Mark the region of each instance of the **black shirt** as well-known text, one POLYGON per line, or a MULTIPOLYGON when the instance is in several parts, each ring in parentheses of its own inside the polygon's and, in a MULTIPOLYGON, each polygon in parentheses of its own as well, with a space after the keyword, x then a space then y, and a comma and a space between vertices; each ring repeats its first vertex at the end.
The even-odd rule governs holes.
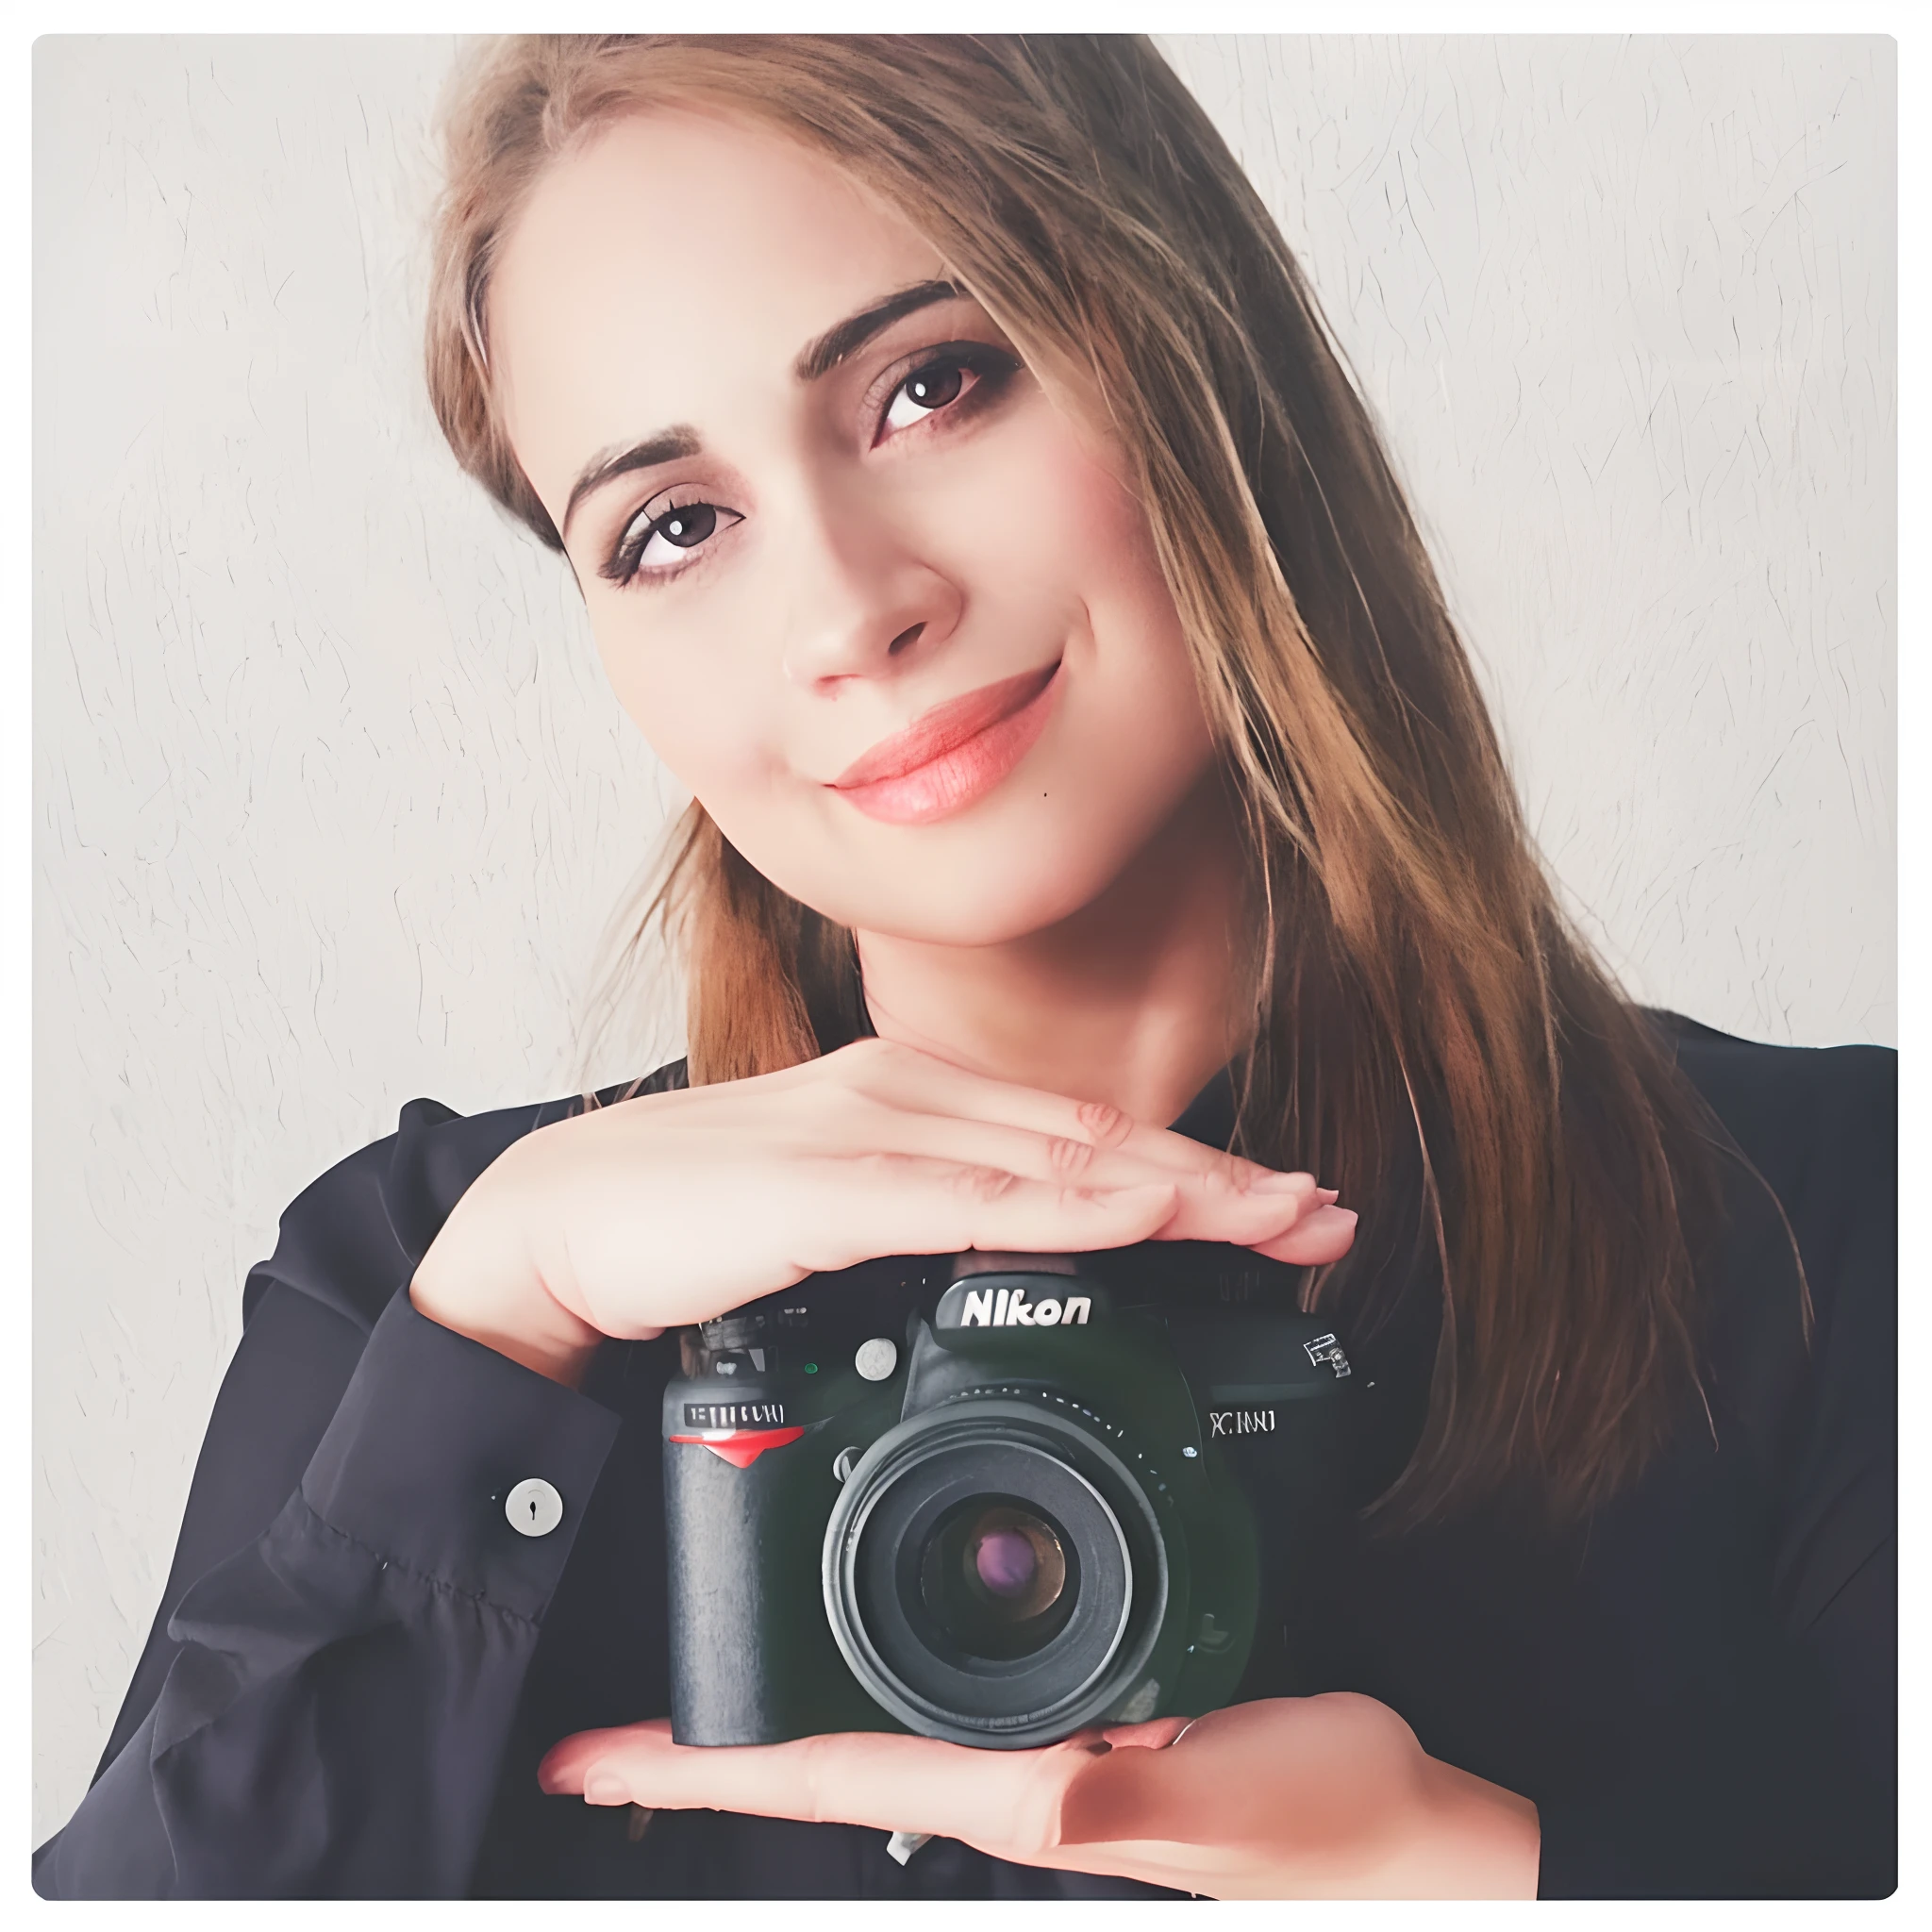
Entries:
MULTIPOLYGON (((604 1346, 581 1392, 557 1385, 417 1314, 406 1291, 419 1259, 469 1184, 519 1136, 579 1110, 575 1099, 462 1117, 427 1099, 405 1107, 397 1132, 333 1167, 288 1208, 275 1254, 247 1277, 243 1336, 218 1395, 159 1611, 92 1787, 68 1824, 34 1857, 42 1896, 1124 1897, 1162 1894, 1134 1882, 1020 1867, 937 1840, 901 1867, 877 1831, 696 1811, 644 1814, 538 1792, 536 1761, 568 1732, 662 1715, 668 1707, 658 1411, 676 1340, 604 1346), (541 1538, 510 1529, 501 1498, 533 1475, 561 1492, 562 1523, 541 1538)), ((1707 1398, 1643 1478, 1573 1534, 1537 1532, 1497 1507, 1400 1535, 1357 1538, 1324 1587, 1320 1651, 1328 1682, 1385 1700, 1435 1756, 1531 1798, 1541 1814, 1542 1896, 1877 1896, 1891 1891, 1895 1866, 1895 1054, 1878 1048, 1770 1049, 1662 1015, 1687 1071, 1777 1197, 1804 1257, 1815 1315, 1808 1342, 1779 1210, 1758 1187, 1739 1186, 1705 1344, 1707 1398)), ((1351 1355, 1389 1392, 1388 1444, 1398 1457, 1419 1427, 1440 1304, 1424 1273, 1351 1355)), ((1232 1122, 1220 1081, 1175 1125, 1224 1146, 1232 1122)))

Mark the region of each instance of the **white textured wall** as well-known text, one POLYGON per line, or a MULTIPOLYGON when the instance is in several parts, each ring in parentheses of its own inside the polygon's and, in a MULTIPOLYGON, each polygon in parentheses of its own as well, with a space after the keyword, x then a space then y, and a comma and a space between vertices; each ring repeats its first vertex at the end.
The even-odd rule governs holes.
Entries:
POLYGON ((1637 995, 1750 1037, 1800 1043, 1894 1040, 1895 46, 1878 38, 1167 40, 1168 52, 1241 157, 1303 262, 1392 448, 1501 724, 1534 829, 1585 928, 1637 995))
MULTIPOLYGON (((239 1285, 294 1191, 425 1091, 466 1110, 569 1091, 588 958, 673 794, 606 691, 566 575, 461 480, 437 441, 416 374, 431 102, 451 46, 440 40, 54 40, 35 50, 36 1840, 59 1824, 83 1790, 153 1614, 200 1432, 239 1325, 239 1285)), ((1893 1039, 1893 46, 1878 40, 1166 42, 1301 252, 1413 491, 1555 869, 1632 989, 1738 1032, 1796 1042, 1893 1039)))

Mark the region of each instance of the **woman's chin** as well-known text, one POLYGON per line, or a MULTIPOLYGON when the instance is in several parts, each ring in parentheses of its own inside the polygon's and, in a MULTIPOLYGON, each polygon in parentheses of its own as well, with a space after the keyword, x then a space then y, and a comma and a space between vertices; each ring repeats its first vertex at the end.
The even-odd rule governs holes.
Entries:
POLYGON ((908 941, 961 948, 981 948, 1014 943, 1065 923, 1100 896, 1109 880, 1104 873, 1089 877, 1073 865, 1040 870, 1036 854, 1033 865, 1001 864, 971 868, 927 869, 915 878, 874 881, 874 890, 845 898, 841 910, 826 915, 858 931, 908 941))
MULTIPOLYGON (((1083 798, 1063 775, 1052 800, 1025 793, 1010 780, 996 795, 936 824, 912 826, 857 824, 845 806, 830 823, 809 811, 770 814, 741 825, 742 839, 721 818, 727 838, 764 876, 831 921, 857 931, 936 945, 975 949, 1012 943, 1059 925, 1105 898, 1115 898, 1139 859, 1190 797, 1199 774, 1179 770, 1140 774, 1133 788, 1088 782, 1083 798)), ((1172 866, 1146 868, 1151 888, 1172 866)))

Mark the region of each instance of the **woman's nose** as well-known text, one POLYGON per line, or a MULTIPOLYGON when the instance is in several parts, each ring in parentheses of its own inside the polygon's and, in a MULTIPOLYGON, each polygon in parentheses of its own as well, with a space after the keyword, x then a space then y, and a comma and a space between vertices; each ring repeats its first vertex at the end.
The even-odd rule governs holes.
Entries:
POLYGON ((960 587, 897 531, 862 525, 848 516, 833 528, 829 520, 806 519, 793 555, 781 565, 787 585, 782 655, 787 676, 806 688, 824 690, 844 679, 876 676, 928 656, 956 630, 964 605, 960 587))

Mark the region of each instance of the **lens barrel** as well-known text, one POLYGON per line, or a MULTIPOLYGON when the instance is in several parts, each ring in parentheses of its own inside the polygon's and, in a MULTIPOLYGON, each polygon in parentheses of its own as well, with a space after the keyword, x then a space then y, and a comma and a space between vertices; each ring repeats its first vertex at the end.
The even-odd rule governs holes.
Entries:
POLYGON ((862 1689, 914 1731, 956 1741, 1017 1748, 1053 1741, 1103 1716, 1135 1679, 1158 1637, 1170 1597, 1169 1544, 1184 1548, 1184 1539, 1160 1533, 1171 1505, 1141 1480, 1096 1418, 1049 1395, 1006 1391, 962 1395, 903 1422, 874 1443, 848 1478, 828 1524, 824 1548, 824 1600, 835 1641, 862 1689))

